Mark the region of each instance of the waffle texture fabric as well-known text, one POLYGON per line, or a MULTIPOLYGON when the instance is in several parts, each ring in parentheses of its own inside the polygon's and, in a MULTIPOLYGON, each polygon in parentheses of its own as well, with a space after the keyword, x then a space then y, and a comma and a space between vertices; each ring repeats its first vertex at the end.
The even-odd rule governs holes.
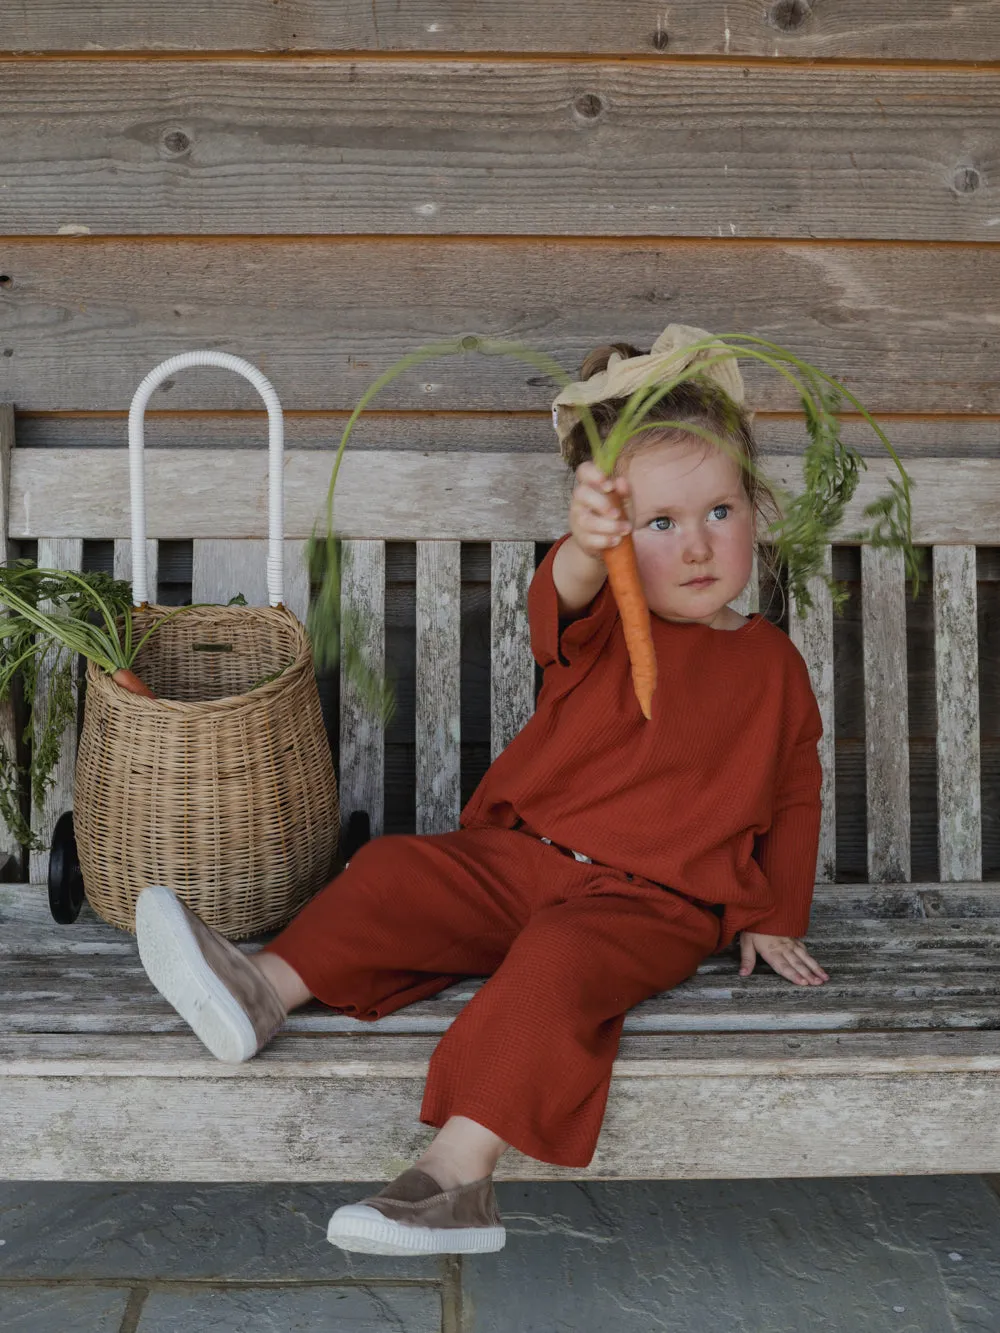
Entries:
POLYGON ((785 632, 755 613, 739 630, 726 631, 650 617, 659 673, 651 721, 644 720, 633 692, 629 660, 616 604, 607 582, 585 614, 561 627, 551 565, 564 537, 552 548, 536 572, 529 591, 528 606, 533 652, 544 673, 535 714, 487 772, 462 814, 462 827, 516 826, 520 819, 546 836, 597 861, 724 907, 722 948, 741 930, 802 938, 807 932, 815 878, 821 809, 821 769, 817 748, 823 726, 804 660, 785 632))
POLYGON ((621 870, 579 862, 524 830, 484 828, 437 835, 388 835, 365 844, 346 867, 267 948, 288 962, 322 1003, 363 1020, 372 1020, 421 1000, 470 975, 489 977, 449 1025, 432 1055, 421 1111, 422 1122, 440 1127, 454 1114, 472 1118, 530 1157, 560 1166, 589 1166, 597 1144, 625 1011, 688 978, 718 946, 720 919, 709 910, 621 870))

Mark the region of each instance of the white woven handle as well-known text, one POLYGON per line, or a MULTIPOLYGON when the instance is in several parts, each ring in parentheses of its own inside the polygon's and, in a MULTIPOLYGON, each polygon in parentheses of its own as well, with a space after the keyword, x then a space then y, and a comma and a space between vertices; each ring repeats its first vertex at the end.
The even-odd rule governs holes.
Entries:
POLYGON ((249 361, 228 353, 205 350, 179 354, 161 363, 142 380, 133 397, 129 414, 129 440, 133 574, 133 602, 137 607, 147 604, 146 516, 144 474, 144 414, 152 393, 165 379, 180 370, 195 366, 217 366, 235 371, 253 384, 263 399, 268 412, 269 426, 269 510, 267 574, 269 601, 272 607, 283 605, 283 414, 276 392, 267 378, 249 361))

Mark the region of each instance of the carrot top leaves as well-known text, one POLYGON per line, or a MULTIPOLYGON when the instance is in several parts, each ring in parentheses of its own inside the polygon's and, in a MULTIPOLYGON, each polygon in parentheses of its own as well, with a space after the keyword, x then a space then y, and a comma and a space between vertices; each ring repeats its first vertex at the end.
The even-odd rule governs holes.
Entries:
MULTIPOLYGON (((844 400, 861 415, 887 450, 899 476, 889 478, 888 491, 864 508, 865 529, 844 535, 846 540, 901 549, 915 596, 919 586, 919 564, 912 540, 910 479, 887 437, 861 402, 834 378, 780 346, 749 334, 726 334, 691 346, 710 353, 668 381, 639 387, 631 396, 605 440, 585 403, 577 406, 597 466, 610 475, 626 442, 640 432, 675 427, 706 439, 736 456, 735 445, 694 424, 645 421, 651 408, 682 381, 701 376, 717 359, 755 360, 768 366, 792 384, 802 406, 809 441, 803 455, 803 490, 779 496, 782 515, 762 536, 774 546, 787 571, 788 584, 800 616, 804 616, 812 604, 809 583, 815 577, 828 583, 837 607, 847 595, 823 570, 824 551, 842 522, 867 464, 861 454, 842 440, 840 414, 844 400)), ((318 666, 331 667, 343 656, 345 673, 374 713, 387 719, 393 709, 392 691, 369 665, 362 648, 371 627, 366 611, 353 612, 349 620, 343 615, 340 592, 344 549, 334 529, 334 492, 346 444, 362 411, 381 390, 406 371, 437 357, 474 353, 515 359, 540 370, 562 389, 573 380, 552 357, 522 343, 470 335, 423 345, 398 361, 368 387, 348 421, 337 449, 327 496, 325 536, 314 531, 306 554, 315 595, 307 621, 318 666)), ((753 474, 756 466, 740 454, 737 460, 753 474)))

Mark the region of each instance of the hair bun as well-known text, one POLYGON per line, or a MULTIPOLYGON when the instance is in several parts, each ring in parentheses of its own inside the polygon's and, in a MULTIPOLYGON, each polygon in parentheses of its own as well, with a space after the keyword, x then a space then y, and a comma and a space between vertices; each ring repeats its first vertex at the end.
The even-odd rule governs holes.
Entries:
POLYGON ((580 381, 586 381, 608 369, 613 357, 617 360, 625 360, 633 357, 645 355, 640 349, 631 344, 624 342, 618 342, 595 348, 585 358, 580 369, 580 381))

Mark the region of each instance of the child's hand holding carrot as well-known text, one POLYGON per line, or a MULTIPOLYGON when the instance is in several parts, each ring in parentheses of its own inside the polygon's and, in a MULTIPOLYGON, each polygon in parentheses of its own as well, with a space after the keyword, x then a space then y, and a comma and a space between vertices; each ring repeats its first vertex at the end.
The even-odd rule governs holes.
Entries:
POLYGON ((741 962, 739 973, 743 977, 751 974, 758 954, 775 971, 797 985, 821 985, 830 977, 811 956, 800 939, 742 931, 740 936, 741 962))
POLYGON ((631 512, 631 490, 625 477, 608 477, 592 461, 585 461, 577 468, 569 515, 571 536, 581 550, 593 559, 601 559, 605 550, 618 544, 632 529, 631 512))

